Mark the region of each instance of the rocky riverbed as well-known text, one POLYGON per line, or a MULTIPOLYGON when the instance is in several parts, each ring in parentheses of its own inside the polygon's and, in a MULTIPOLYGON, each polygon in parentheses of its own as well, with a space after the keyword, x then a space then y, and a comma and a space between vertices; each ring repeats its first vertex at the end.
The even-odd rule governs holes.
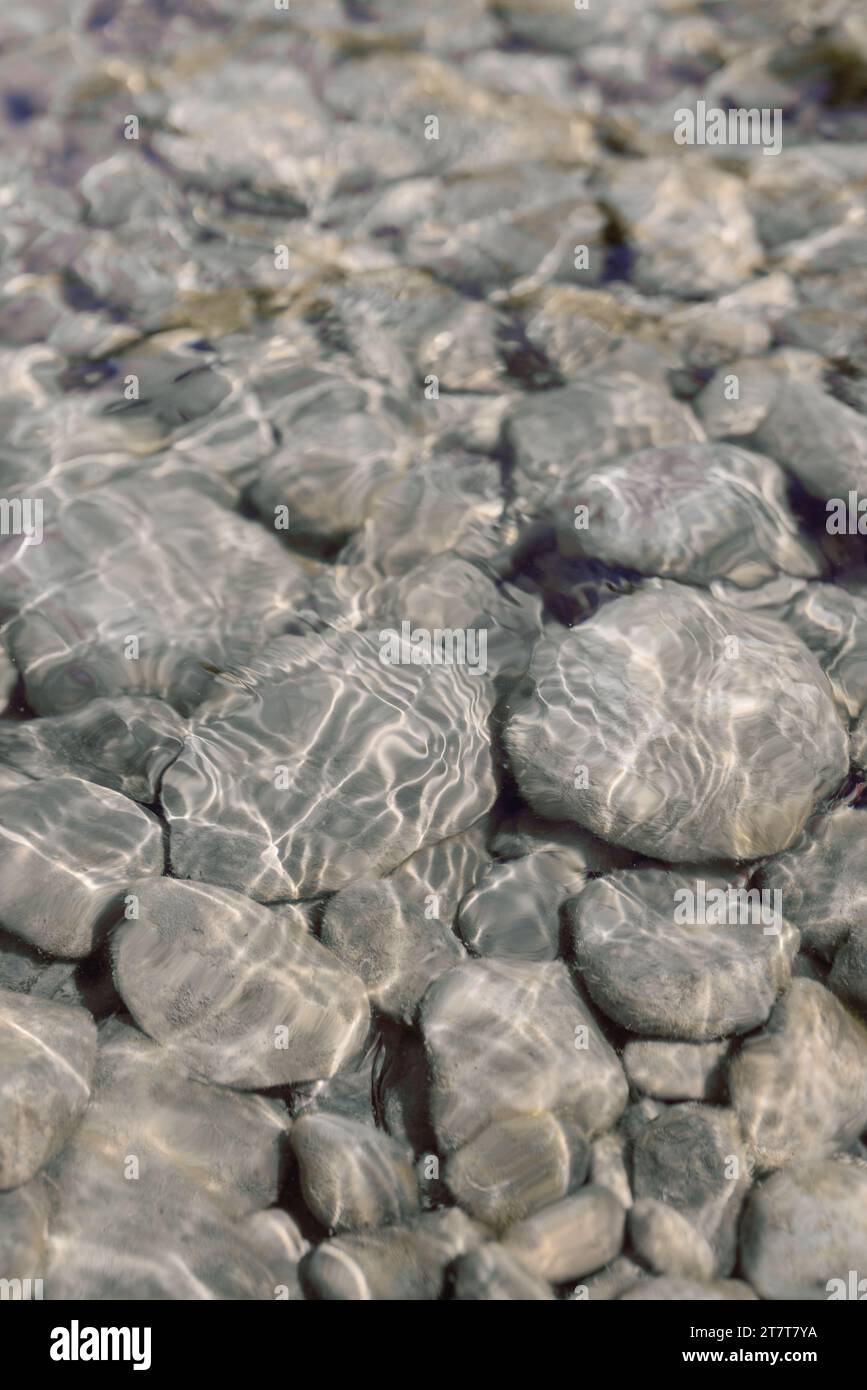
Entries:
POLYGON ((0 10, 0 1276, 14 1296, 39 1279, 45 1300, 816 1300, 867 1295, 867 19, 856 0, 252 0, 48 0, 0 10))

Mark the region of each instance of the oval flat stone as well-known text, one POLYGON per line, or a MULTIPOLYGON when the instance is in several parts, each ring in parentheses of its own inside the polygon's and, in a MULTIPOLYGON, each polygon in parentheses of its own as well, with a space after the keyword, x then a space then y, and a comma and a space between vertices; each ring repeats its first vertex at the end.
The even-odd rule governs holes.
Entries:
POLYGON ((362 880, 344 889, 328 901, 319 938, 344 964, 364 981, 372 1004, 387 1015, 411 1024, 419 1002, 429 984, 464 955, 460 943, 436 918, 427 916, 420 906, 404 902, 393 878, 384 880, 362 880))
POLYGON ((818 560, 798 534, 797 525, 787 503, 785 474, 773 460, 727 444, 692 444, 644 450, 585 477, 574 496, 587 510, 580 530, 577 515, 558 527, 558 544, 564 555, 589 554, 609 564, 701 586, 718 577, 751 587, 782 571, 798 576, 815 577, 819 572, 818 560))
POLYGON ((344 1235, 322 1242, 301 1261, 300 1272, 302 1284, 309 1296, 328 1301, 432 1300, 442 1296, 447 1268, 455 1259, 480 1246, 482 1237, 480 1231, 458 1208, 422 1213, 410 1223, 375 1231, 344 1235))
POLYGON ((725 922, 681 922, 683 902, 700 903, 701 895, 727 891, 726 879, 711 875, 697 879, 675 870, 632 869, 593 881, 568 906, 576 965, 593 999, 606 1014, 631 1031, 654 1037, 702 1042, 752 1029, 766 1020, 780 991, 788 984, 799 940, 797 931, 781 918, 778 930, 735 917, 725 922))
POLYGON ((559 953, 561 932, 560 909, 564 902, 583 888, 587 878, 555 853, 541 853, 492 865, 463 901, 459 909, 457 929, 466 947, 476 955, 534 960, 554 960, 559 953))
POLYGON ((591 1273, 606 1264, 619 1254, 623 1243, 625 1211, 609 1189, 587 1186, 575 1195, 548 1206, 512 1227, 504 1238, 504 1247, 519 1258, 539 1277, 557 1283, 591 1273))
POLYGON ((138 918, 123 921, 112 934, 112 963, 117 988, 138 1025, 195 1073, 219 1084, 254 1089, 331 1076, 363 1046, 370 1021, 367 998, 363 983, 309 933, 302 911, 283 908, 278 914, 228 889, 164 879, 131 884, 130 892, 137 901, 138 918))
POLYGON ((545 638, 537 644, 528 670, 527 695, 514 696, 505 741, 521 791, 542 815, 574 819, 598 835, 644 854, 678 862, 754 858, 786 849, 796 838, 818 801, 840 784, 848 768, 847 740, 827 678, 806 646, 784 626, 754 613, 747 614, 683 587, 659 583, 659 587, 614 600, 564 636, 545 638))
POLYGON ((289 1117, 282 1103, 197 1082, 161 1046, 114 1019, 102 1027, 91 1102, 77 1131, 46 1170, 55 1202, 46 1272, 46 1291, 55 1299, 273 1299, 275 1282, 257 1247, 242 1231, 243 1218, 277 1201, 289 1117))

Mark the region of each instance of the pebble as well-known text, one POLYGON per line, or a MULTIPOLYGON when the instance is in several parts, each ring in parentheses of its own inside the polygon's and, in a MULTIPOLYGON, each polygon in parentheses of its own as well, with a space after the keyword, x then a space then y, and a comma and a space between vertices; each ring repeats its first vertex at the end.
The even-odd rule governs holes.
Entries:
POLYGON ((799 929, 804 947, 830 960, 852 930, 867 924, 867 883, 863 873, 864 857, 867 852, 867 812, 843 805, 811 821, 799 841, 788 850, 760 867, 756 879, 758 888, 781 893, 787 919, 799 929))
POLYGON ((517 499, 527 511, 561 519, 565 503, 579 504, 581 483, 588 474, 623 457, 651 447, 703 442, 706 433, 689 408, 674 400, 666 390, 628 371, 604 371, 585 375, 563 388, 523 397, 504 421, 504 436, 515 455, 517 499))
POLYGON ((630 1083, 646 1095, 667 1101, 718 1100, 724 1086, 723 1063, 728 1051, 728 1042, 695 1043, 648 1040, 638 1040, 627 1043, 622 1055, 623 1065, 630 1083))
POLYGON ((706 862, 711 859, 750 859, 782 851, 796 839, 817 802, 841 783, 848 766, 847 740, 826 678, 806 646, 779 623, 720 604, 696 592, 674 585, 617 599, 563 637, 543 637, 534 650, 524 694, 513 699, 505 737, 511 763, 522 792, 542 816, 572 818, 596 834, 644 854, 675 861, 706 862))
POLYGON ((624 228, 635 253, 633 277, 638 287, 648 293, 671 292, 690 298, 709 296, 735 287, 748 280, 761 261, 761 251, 741 180, 707 164, 698 153, 691 156, 621 162, 613 167, 605 191, 605 199, 624 228))
POLYGON ((863 1279, 867 1261, 867 1164, 858 1160, 800 1159, 753 1188, 745 1208, 742 1229, 742 1261, 745 1275, 762 1299, 804 1301, 863 1298, 867 1288, 851 1289, 850 1271, 856 1271, 856 1279, 863 1279))
POLYGON ((457 929, 467 949, 477 956, 521 959, 531 961, 555 960, 560 952, 561 925, 560 908, 567 899, 580 892, 587 878, 555 853, 541 853, 492 865, 463 901, 459 909, 457 929))
POLYGON ((610 565, 700 586, 718 578, 751 588, 780 572, 811 578, 820 574, 818 558, 801 539, 786 498, 786 476, 773 460, 728 444, 686 444, 645 450, 587 475, 574 496, 587 511, 558 526, 558 543, 564 555, 589 554, 610 565))
POLYGON ((274 1203, 278 1196, 288 1120, 284 1107, 275 1101, 202 1084, 134 1028, 114 1020, 101 1028, 92 1099, 74 1136, 46 1170, 57 1207, 51 1229, 45 1281, 54 1299, 227 1299, 274 1298, 271 1269, 238 1224, 245 1217, 274 1203))
POLYGON ((498 1231, 504 1230, 536 1210, 557 1201, 584 1181, 588 1166, 588 1147, 583 1136, 566 1116, 542 1112, 538 1114, 498 1118, 449 1157, 445 1170, 445 1180, 458 1205, 473 1218, 498 1231))
POLYGON ((552 1301, 555 1297, 548 1283, 532 1275, 520 1260, 501 1245, 491 1242, 460 1258, 455 1265, 452 1298, 457 1301, 552 1301))
POLYGON ((412 1156, 401 1144, 379 1131, 341 1116, 321 1112, 302 1114, 293 1124, 290 1137, 291 1146, 298 1164, 301 1189, 308 1209, 331 1234, 399 1223, 411 1217, 418 1208, 417 1184, 411 1162, 412 1156))
POLYGON ((20 581, 13 570, 0 585, 0 602, 32 602, 9 625, 9 650, 24 679, 28 703, 40 715, 64 714, 95 698, 128 695, 159 697, 188 715, 212 688, 209 670, 243 660, 286 626, 287 619, 303 606, 309 583, 302 569, 262 527, 231 512, 183 480, 161 483, 159 524, 141 524, 152 500, 153 484, 141 479, 120 481, 66 501, 45 500, 55 535, 51 546, 29 546, 20 564, 20 581), (52 585, 51 610, 39 605, 39 594, 52 585), (201 574, 209 574, 208 603, 203 609, 201 574))
POLYGON ((83 1009, 0 989, 0 1180, 0 1189, 14 1188, 28 1182, 57 1153, 78 1124, 88 1102, 96 1054, 96 1028, 90 1015, 83 1009))
POLYGON ((260 1258, 267 1266, 274 1281, 273 1297, 281 1301, 305 1301, 298 1274, 299 1261, 310 1247, 292 1218, 280 1208, 272 1207, 252 1214, 241 1221, 239 1227, 244 1236, 255 1248, 260 1258))
POLYGON ((844 1003, 854 1010, 867 1016, 867 922, 853 928, 848 937, 836 954, 832 968, 827 980, 828 986, 844 1003))
POLYGON ((0 860, 0 919, 11 932, 51 955, 77 958, 89 955, 97 944, 107 914, 123 900, 129 880, 162 873, 164 858, 161 828, 156 818, 119 793, 74 777, 48 777, 0 795, 0 838, 5 844, 0 860))
POLYGON ((634 1203, 629 1213, 627 1226, 630 1241, 639 1259, 656 1274, 705 1281, 711 1280, 715 1266, 714 1252, 705 1237, 676 1209, 651 1198, 642 1198, 634 1203))
POLYGON ((307 1296, 326 1301, 413 1301, 437 1299, 443 1295, 447 1268, 458 1258, 478 1248, 481 1243, 480 1231, 460 1210, 454 1208, 420 1215, 411 1222, 374 1231, 336 1237, 320 1243, 301 1262, 300 1277, 307 1296))
POLYGON ((185 724, 170 706, 158 700, 121 697, 111 700, 95 699, 72 713, 25 722, 0 724, 0 760, 31 778, 46 778, 59 775, 75 777, 105 787, 148 805, 156 802, 163 772, 184 746, 185 724))
POLYGON ((787 986, 798 945, 798 932, 781 920, 778 934, 757 924, 744 922, 680 924, 676 893, 691 893, 697 902, 703 883, 706 894, 727 889, 726 879, 711 874, 698 880, 680 872, 649 868, 595 879, 568 906, 576 967, 595 1002, 610 1017, 630 1031, 659 1038, 703 1042, 752 1029, 766 1020, 779 992, 787 986), (654 979, 653 991, 647 991, 648 977, 654 979))
POLYGON ((798 977, 776 1005, 763 1032, 747 1040, 729 1065, 729 1091, 746 1141, 760 1170, 775 1169, 798 1160, 826 1157, 852 1144, 867 1126, 867 1026, 841 1004, 821 983, 798 977))
POLYGON ((522 1260, 538 1277, 557 1283, 583 1276, 601 1268, 619 1254, 623 1243, 625 1212, 608 1188, 589 1186, 575 1194, 549 1206, 511 1227, 504 1238, 505 1248, 522 1260))
POLYGON ((244 687, 230 691, 196 727, 185 749, 163 776, 162 799, 169 825, 172 868, 176 874, 230 887, 264 901, 307 897, 340 889, 368 874, 380 875, 396 867, 417 850, 469 828, 492 804, 495 788, 486 726, 493 700, 485 677, 460 666, 385 665, 379 660, 380 646, 372 635, 351 633, 327 637, 282 638, 271 644, 246 672, 244 687), (214 814, 214 774, 219 769, 220 814, 214 814), (389 760, 381 756, 384 745, 394 750, 389 760))
POLYGON ((420 1025, 431 1073, 430 1102, 433 1125, 444 1151, 461 1148, 503 1113, 526 1114, 568 1108, 571 1119, 590 1137, 611 1128, 622 1112, 628 1095, 621 1064, 572 986, 564 964, 481 959, 453 967, 430 987, 421 1005, 420 1025))
POLYGON ((386 1015, 411 1025, 423 994, 431 982, 463 957, 460 944, 439 919, 428 917, 421 907, 404 901, 392 879, 361 880, 334 895, 327 904, 320 934, 321 943, 365 982, 371 1004, 386 1015))
POLYGON ((369 1010, 363 982, 309 934, 305 917, 298 908, 276 914, 229 889, 162 879, 131 883, 130 892, 137 901, 137 918, 123 921, 114 929, 111 951, 114 979, 126 1006, 141 1028, 199 1076, 223 1085, 260 1089, 334 1075, 363 1046, 368 1032, 369 1010))
POLYGON ((630 1209, 633 1200, 627 1161, 627 1149, 625 1137, 621 1132, 612 1131, 597 1137, 592 1143, 590 1150, 589 1181, 594 1185, 607 1187, 626 1210, 630 1209))
POLYGON ((641 1130, 635 1141, 632 1154, 632 1172, 635 1200, 651 1198, 669 1205, 686 1218, 711 1245, 716 1258, 716 1274, 728 1275, 734 1266, 737 1246, 737 1224, 744 1197, 750 1185, 751 1173, 734 1109, 691 1103, 671 1106, 641 1130), (684 1154, 690 1154, 689 1164, 684 1162, 684 1154))

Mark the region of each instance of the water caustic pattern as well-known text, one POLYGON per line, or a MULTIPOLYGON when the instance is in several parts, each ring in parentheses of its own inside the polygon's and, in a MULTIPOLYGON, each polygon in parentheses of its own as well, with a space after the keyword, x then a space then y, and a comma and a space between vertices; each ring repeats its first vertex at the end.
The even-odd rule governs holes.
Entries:
POLYGON ((51 0, 29 9, 0 0, 0 1289, 14 1297, 152 1300, 734 1300, 853 1298, 867 1283, 867 556, 867 21, 850 0, 309 0, 51 0))

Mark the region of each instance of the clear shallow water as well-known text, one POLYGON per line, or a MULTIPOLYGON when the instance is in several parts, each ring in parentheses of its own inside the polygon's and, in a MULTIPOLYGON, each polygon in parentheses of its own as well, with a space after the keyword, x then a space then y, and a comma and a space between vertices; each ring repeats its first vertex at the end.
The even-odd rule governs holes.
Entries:
POLYGON ((828 531, 827 502, 867 490, 865 206, 867 38, 858 9, 840 3, 596 4, 313 5, 248 10, 212 3, 44 5, 33 15, 0 9, 0 278, 0 689, 0 1059, 10 1080, 1 1097, 0 1243, 10 1278, 43 1277, 46 1298, 496 1298, 609 1297, 824 1298, 828 1280, 867 1266, 861 1193, 867 1106, 863 787, 867 630, 861 535, 828 531), (702 102, 782 111, 782 152, 676 144, 675 111, 702 102), (781 892, 786 927, 675 920, 676 887, 705 881, 781 892))

